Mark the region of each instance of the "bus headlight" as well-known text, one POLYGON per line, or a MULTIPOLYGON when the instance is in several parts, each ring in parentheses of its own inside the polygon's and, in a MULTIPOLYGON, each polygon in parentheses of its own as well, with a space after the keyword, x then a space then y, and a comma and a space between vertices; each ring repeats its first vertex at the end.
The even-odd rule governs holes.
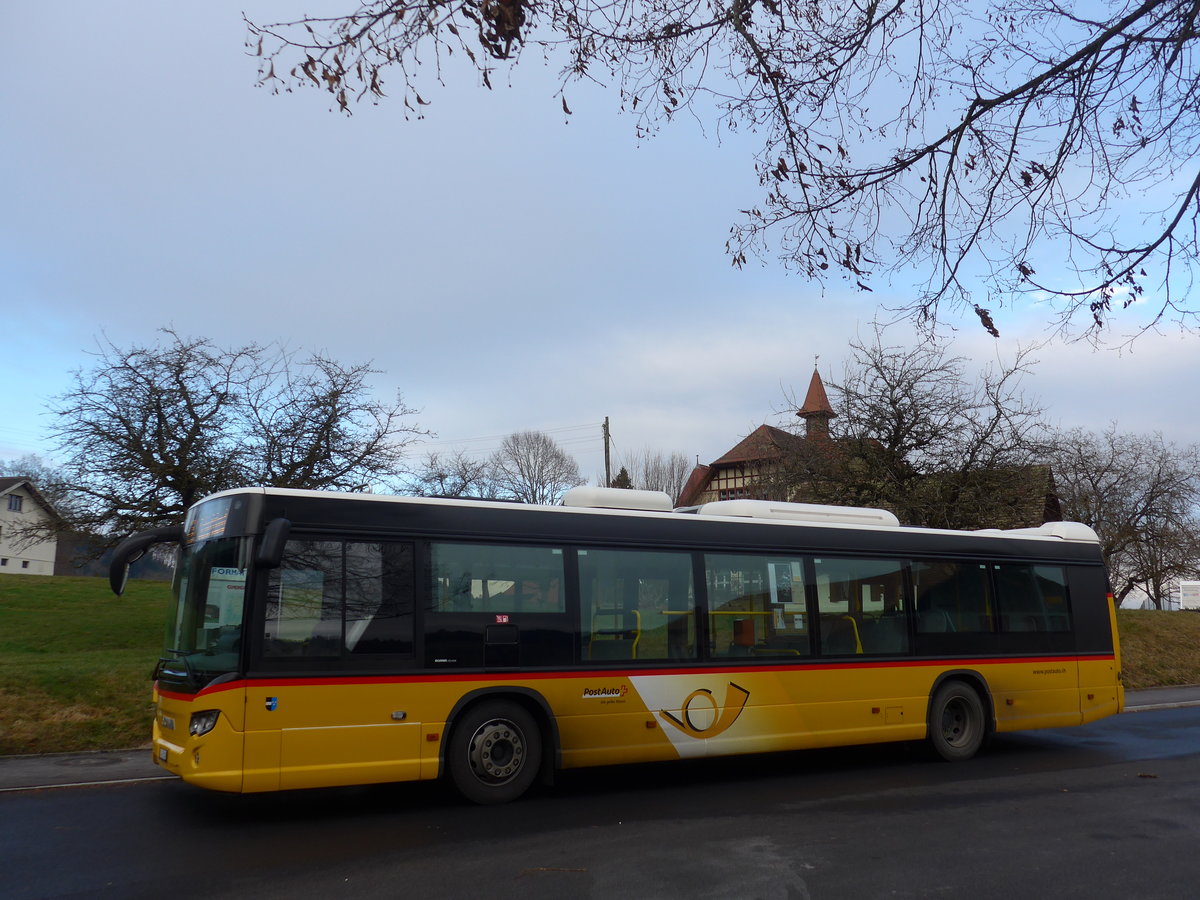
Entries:
POLYGON ((206 734, 212 730, 215 726, 220 714, 219 710, 206 710, 195 712, 191 715, 189 726, 189 734, 193 736, 201 736, 206 734))

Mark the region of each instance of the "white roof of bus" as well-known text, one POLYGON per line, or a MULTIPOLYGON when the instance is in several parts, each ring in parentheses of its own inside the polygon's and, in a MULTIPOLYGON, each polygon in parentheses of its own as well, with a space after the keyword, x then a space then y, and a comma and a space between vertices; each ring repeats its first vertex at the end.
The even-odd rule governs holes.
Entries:
MULTIPOLYGON (((879 512, 897 522, 892 514, 879 510, 800 504, 784 504, 765 501, 725 501, 706 504, 696 510, 683 512, 666 509, 633 509, 608 506, 547 506, 468 499, 433 498, 266 487, 248 487, 224 491, 208 496, 205 500, 248 493, 301 497, 324 497, 351 500, 423 505, 467 506, 477 508, 507 508, 588 515, 662 518, 670 517, 677 521, 720 521, 743 524, 752 521, 758 524, 785 527, 822 527, 858 530, 915 532, 926 534, 978 535, 982 537, 1045 540, 1099 543, 1099 538, 1089 526, 1076 522, 1049 522, 1037 527, 1007 530, 989 529, 974 531, 959 531, 892 524, 879 518, 879 512), (840 509, 855 514, 868 514, 855 520, 836 520, 829 514, 811 516, 753 515, 745 504, 763 504, 767 512, 790 506, 810 507, 827 511, 840 509)), ((595 491, 618 490, 594 488, 595 491)), ((657 492, 635 492, 642 495, 657 492)))

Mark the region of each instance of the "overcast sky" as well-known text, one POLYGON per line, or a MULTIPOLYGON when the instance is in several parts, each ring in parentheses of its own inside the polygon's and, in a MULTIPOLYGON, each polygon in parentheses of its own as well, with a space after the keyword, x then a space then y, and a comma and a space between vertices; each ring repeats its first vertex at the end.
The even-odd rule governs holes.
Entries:
MULTIPOLYGON (((279 341, 350 363, 371 360, 383 371, 373 383, 383 396, 399 390, 442 449, 457 446, 483 453, 514 430, 543 429, 560 439, 592 480, 603 471, 600 422, 610 416, 616 453, 647 448, 712 461, 760 423, 775 422, 785 387, 803 394, 817 356, 823 376, 837 380, 849 338, 868 334, 879 305, 901 304, 912 291, 900 282, 871 294, 813 285, 773 264, 733 270, 723 250, 729 228, 757 197, 747 139, 706 133, 686 117, 649 142, 636 141, 633 120, 618 115, 615 91, 569 89, 572 117, 563 115, 553 74, 531 57, 493 92, 479 89, 470 73, 428 93, 424 121, 405 121, 399 96, 346 117, 329 111, 328 96, 311 91, 278 97, 255 87, 255 61, 244 54, 241 12, 265 21, 312 8, 273 0, 191 3, 8 0, 0 8, 0 305, 6 329, 0 361, 0 459, 53 452, 45 437, 47 399, 64 391, 102 334, 119 346, 152 341, 163 326, 226 344, 279 341)), ((1171 331, 1141 337, 1130 352, 1096 352, 1085 344, 1046 346, 1026 390, 1042 398, 1056 424, 1162 432, 1173 441, 1200 441, 1198 338, 1171 331)), ((1034 341, 1043 313, 1000 310, 1000 341, 983 334, 975 321, 961 321, 952 350, 982 361, 1011 359, 1017 345, 1034 341)), ((919 339, 902 327, 887 335, 896 344, 919 339)), ((325 7, 350 9, 354 0, 328 0, 325 7)))

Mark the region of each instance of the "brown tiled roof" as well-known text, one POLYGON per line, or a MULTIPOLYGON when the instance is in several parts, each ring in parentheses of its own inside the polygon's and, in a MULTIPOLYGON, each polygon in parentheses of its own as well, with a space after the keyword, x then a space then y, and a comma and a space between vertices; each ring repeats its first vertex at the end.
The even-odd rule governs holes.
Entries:
POLYGON ((760 426, 744 438, 723 456, 711 463, 711 467, 716 467, 760 460, 779 460, 786 452, 796 450, 804 444, 804 438, 765 424, 760 426))
POLYGON ((1003 529, 1035 527, 1047 521, 1058 521, 1062 515, 1051 469, 1043 464, 1019 467, 1001 467, 976 471, 963 475, 951 473, 925 475, 916 487, 918 497, 924 495, 935 509, 942 509, 952 517, 952 521, 905 522, 911 524, 968 529, 979 528, 998 528, 1003 529), (945 500, 938 501, 938 496, 950 493, 957 499, 951 508, 944 508, 945 500))
POLYGON ((690 474, 676 502, 680 506, 688 506, 693 505, 695 500, 702 492, 702 488, 706 486, 710 480, 711 466, 698 464, 690 474))

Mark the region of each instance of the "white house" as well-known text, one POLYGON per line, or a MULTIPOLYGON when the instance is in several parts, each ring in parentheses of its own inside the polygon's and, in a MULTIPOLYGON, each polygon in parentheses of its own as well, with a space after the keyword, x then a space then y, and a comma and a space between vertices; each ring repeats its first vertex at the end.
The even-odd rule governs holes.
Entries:
POLYGON ((31 541, 23 534, 29 525, 56 518, 57 514, 49 502, 45 500, 30 481, 19 477, 0 477, 0 574, 54 575, 57 541, 55 537, 31 541))
POLYGON ((1180 608, 1186 610, 1200 610, 1200 581, 1188 580, 1181 580, 1179 583, 1180 595, 1180 608))

